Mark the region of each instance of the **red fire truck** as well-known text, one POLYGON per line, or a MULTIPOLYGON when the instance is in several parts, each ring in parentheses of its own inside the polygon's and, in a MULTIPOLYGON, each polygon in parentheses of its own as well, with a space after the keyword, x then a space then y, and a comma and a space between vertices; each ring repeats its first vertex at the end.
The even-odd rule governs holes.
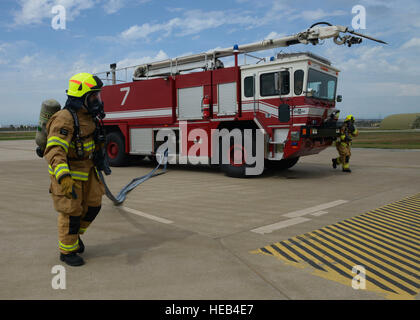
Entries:
MULTIPOLYGON (((117 84, 117 71, 115 63, 107 74, 112 76, 112 84, 104 87, 101 94, 105 107, 106 117, 104 121, 107 133, 106 150, 111 167, 124 165, 130 155, 154 156, 162 142, 157 139, 158 132, 163 129, 173 129, 176 146, 176 159, 197 157, 203 163, 210 163, 210 158, 215 152, 211 137, 216 129, 226 131, 250 129, 263 132, 263 148, 253 148, 252 152, 261 151, 266 164, 288 169, 296 164, 299 157, 318 153, 331 145, 337 136, 335 103, 342 98, 336 95, 339 70, 331 65, 330 61, 309 52, 281 54, 254 64, 238 64, 238 55, 258 51, 298 44, 316 44, 322 39, 333 38, 336 44, 345 44, 349 46, 362 42, 360 36, 383 42, 357 33, 345 27, 319 23, 302 32, 291 36, 197 54, 136 66, 132 81, 117 84), (202 129, 210 139, 192 157, 189 151, 203 143, 202 139, 190 134, 195 129, 202 129), (234 67, 224 67, 220 58, 234 56, 234 67)), ((237 157, 245 159, 246 151, 243 145, 231 143, 228 153, 228 162, 219 165, 227 175, 238 177, 245 176, 246 161, 232 161, 237 157)))

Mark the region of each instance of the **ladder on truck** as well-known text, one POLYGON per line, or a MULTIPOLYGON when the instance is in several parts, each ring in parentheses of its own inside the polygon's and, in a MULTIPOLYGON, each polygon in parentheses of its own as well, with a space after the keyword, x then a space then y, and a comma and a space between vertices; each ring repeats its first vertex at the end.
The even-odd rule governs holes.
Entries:
POLYGON ((237 59, 238 54, 244 54, 257 51, 272 49, 280 47, 286 47, 297 44, 308 44, 317 45, 320 40, 331 38, 338 45, 347 45, 350 47, 354 44, 360 44, 363 38, 386 44, 386 42, 359 33, 344 26, 332 25, 326 22, 319 22, 314 24, 306 30, 293 35, 275 39, 268 39, 258 42, 242 45, 235 45, 229 48, 217 49, 211 51, 164 60, 120 69, 116 70, 116 64, 110 64, 111 71, 105 72, 112 75, 112 83, 116 84, 116 79, 115 75, 117 71, 129 68, 135 68, 133 76, 133 80, 142 80, 150 77, 175 75, 181 72, 195 69, 212 70, 224 67, 220 58, 231 56, 235 56, 235 65, 238 66, 237 59))

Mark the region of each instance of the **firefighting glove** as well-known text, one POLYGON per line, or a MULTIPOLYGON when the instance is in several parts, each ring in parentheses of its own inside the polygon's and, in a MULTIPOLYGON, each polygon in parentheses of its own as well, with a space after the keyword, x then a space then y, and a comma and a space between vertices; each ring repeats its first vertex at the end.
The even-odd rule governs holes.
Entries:
POLYGON ((77 200, 77 196, 75 191, 75 187, 79 187, 75 184, 75 182, 70 175, 63 177, 60 181, 61 188, 66 198, 71 199, 72 197, 77 200))

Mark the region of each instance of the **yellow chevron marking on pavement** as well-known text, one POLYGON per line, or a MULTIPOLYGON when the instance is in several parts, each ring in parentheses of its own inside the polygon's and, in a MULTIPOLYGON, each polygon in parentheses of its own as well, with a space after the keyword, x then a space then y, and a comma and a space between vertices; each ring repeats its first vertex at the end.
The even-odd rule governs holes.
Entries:
POLYGON ((276 257, 289 265, 301 268, 310 267, 315 275, 347 285, 352 286, 353 280, 356 275, 353 271, 354 266, 361 266, 365 267, 366 290, 373 291, 384 295, 390 299, 414 299, 420 291, 420 193, 360 215, 323 228, 260 248, 252 252, 276 257))

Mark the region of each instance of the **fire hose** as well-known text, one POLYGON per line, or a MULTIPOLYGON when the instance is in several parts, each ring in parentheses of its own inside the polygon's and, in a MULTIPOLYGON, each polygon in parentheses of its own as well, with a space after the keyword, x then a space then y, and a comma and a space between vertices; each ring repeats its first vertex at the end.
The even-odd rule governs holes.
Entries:
POLYGON ((101 170, 97 170, 100 180, 104 184, 105 188, 105 193, 108 198, 112 201, 115 206, 119 206, 126 200, 127 194, 139 185, 144 182, 153 177, 159 176, 160 175, 166 173, 167 169, 167 165, 168 149, 166 149, 163 156, 159 154, 160 158, 156 167, 151 171, 147 174, 140 177, 135 178, 129 183, 123 187, 116 197, 114 196, 107 186, 106 182, 101 170), (163 165, 162 171, 156 173, 156 171, 163 165))

